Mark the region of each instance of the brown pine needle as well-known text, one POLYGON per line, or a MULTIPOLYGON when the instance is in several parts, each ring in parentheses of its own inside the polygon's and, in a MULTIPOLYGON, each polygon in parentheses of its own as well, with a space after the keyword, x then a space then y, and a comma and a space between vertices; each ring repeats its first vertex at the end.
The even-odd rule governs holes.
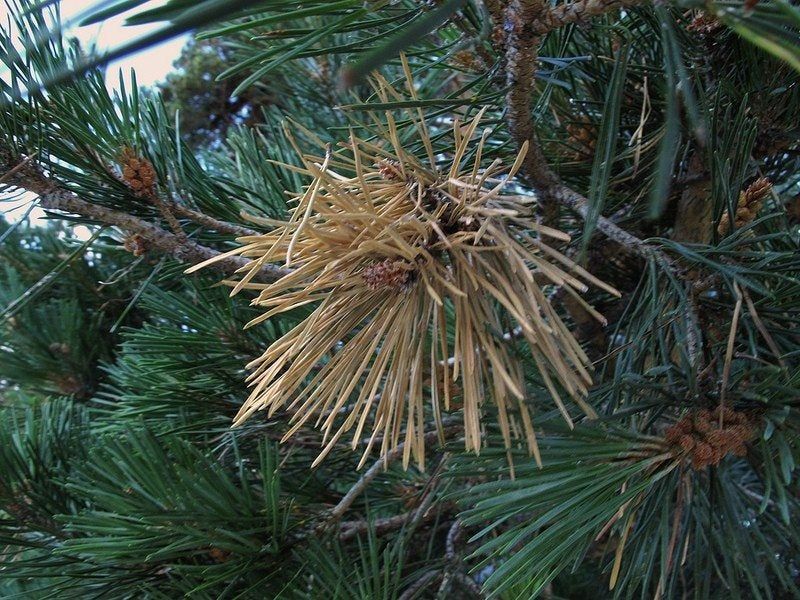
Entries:
MULTIPOLYGON (((442 407, 447 411, 460 396, 467 449, 479 452, 484 435, 480 424, 484 403, 494 401, 505 446, 512 445, 512 433, 521 431, 531 453, 540 460, 519 359, 509 353, 504 336, 509 320, 527 346, 551 396, 570 426, 573 420, 561 390, 591 418, 597 415, 584 399, 591 382, 589 360, 547 299, 541 285, 560 285, 576 296, 590 284, 617 293, 546 243, 544 237, 565 240, 569 236, 535 222, 533 199, 503 193, 524 160, 525 146, 509 170, 496 163, 483 170, 480 163, 487 133, 477 134, 482 113, 466 124, 453 122, 454 146, 447 165, 437 156, 421 113, 407 111, 428 156, 426 165, 404 148, 392 115, 373 116, 382 139, 360 140, 353 131, 335 153, 325 148, 323 156, 301 155, 303 167, 294 169, 310 179, 310 184, 292 197, 293 210, 288 221, 250 219, 271 231, 241 239, 245 245, 233 252, 251 259, 250 267, 234 285, 233 294, 245 288, 259 291, 253 303, 266 309, 251 325, 306 304, 317 304, 313 313, 249 364, 252 392, 234 421, 238 425, 258 411, 292 410, 290 435, 310 423, 324 431, 324 445, 317 464, 345 434, 351 434, 354 448, 365 429, 371 429, 367 453, 379 438, 383 455, 403 444, 403 463, 425 464, 425 424, 431 418, 440 425, 442 407), (272 285, 254 282, 254 274, 267 263, 286 264, 294 269, 272 285)), ((401 98, 381 77, 377 77, 379 98, 401 98)))

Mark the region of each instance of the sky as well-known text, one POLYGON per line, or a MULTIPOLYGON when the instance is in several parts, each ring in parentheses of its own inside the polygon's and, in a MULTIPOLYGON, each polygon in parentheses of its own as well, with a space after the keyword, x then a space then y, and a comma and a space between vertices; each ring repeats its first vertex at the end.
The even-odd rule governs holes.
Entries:
MULTIPOLYGON (((187 37, 183 36, 166 42, 160 45, 124 58, 110 65, 109 73, 114 72, 121 67, 126 71, 135 68, 139 85, 150 85, 162 79, 171 69, 172 63, 178 56, 187 37)), ((137 26, 124 26, 126 15, 124 14, 97 25, 81 27, 74 26, 68 29, 68 34, 77 38, 87 45, 95 41, 100 49, 108 49, 165 26, 161 24, 137 26)), ((60 4, 61 8, 62 20, 65 24, 74 23, 75 18, 94 5, 99 4, 98 0, 61 0, 60 4)), ((0 18, 4 23, 7 19, 8 10, 4 3, 0 7, 0 18)), ((159 2, 153 2, 149 6, 157 6, 159 2)), ((136 10, 129 14, 135 14, 136 10)))
MULTIPOLYGON (((187 40, 187 36, 182 36, 124 58, 109 65, 108 72, 108 87, 117 87, 117 72, 121 68, 127 81, 131 68, 135 69, 137 81, 140 86, 147 86, 161 81, 172 68, 172 63, 179 55, 181 49, 187 40)), ((159 24, 130 27, 124 25, 125 14, 97 25, 70 28, 67 33, 77 38, 85 45, 96 43, 100 50, 110 49, 163 26, 159 24)), ((97 0, 61 0, 62 22, 69 23, 91 6, 97 4, 97 0)), ((13 222, 23 217, 30 206, 31 197, 21 196, 18 200, 0 205, 0 209, 8 221, 13 222)), ((41 209, 34 208, 28 217, 34 223, 40 223, 44 214, 41 209)), ((0 20, 5 23, 8 21, 8 10, 3 2, 0 6, 0 20)), ((88 237, 88 230, 77 232, 81 237, 88 237)))

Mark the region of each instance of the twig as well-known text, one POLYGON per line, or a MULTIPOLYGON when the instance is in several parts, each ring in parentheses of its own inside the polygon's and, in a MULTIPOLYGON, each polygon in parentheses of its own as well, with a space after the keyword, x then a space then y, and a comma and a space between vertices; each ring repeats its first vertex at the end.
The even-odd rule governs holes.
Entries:
POLYGON ((572 23, 578 23, 592 16, 597 16, 618 8, 633 6, 639 4, 643 4, 645 0, 579 0, 554 6, 544 14, 537 26, 537 33, 543 34, 572 23))
POLYGON ((0 177, 0 183, 6 182, 27 165, 35 156, 31 155, 26 157, 16 165, 12 167, 5 173, 0 177))
MULTIPOLYGON (((412 529, 416 527, 423 521, 434 516, 429 511, 434 498, 433 489, 444 466, 447 459, 446 453, 439 460, 436 467, 429 477, 422 500, 417 508, 406 513, 372 522, 375 533, 381 533, 402 527, 409 524, 412 529)), ((342 523, 340 527, 339 539, 345 542, 358 534, 370 529, 370 522, 365 519, 342 523)), ((330 520, 321 527, 317 527, 317 531, 321 532, 330 520)))
MULTIPOLYGON (((328 523, 338 521, 350 507, 358 496, 365 490, 371 481, 391 463, 401 458, 403 454, 405 446, 405 442, 403 442, 385 455, 378 459, 361 477, 350 489, 335 507, 329 513, 328 523)), ((438 439, 439 431, 432 431, 424 434, 424 441, 426 445, 434 442, 438 439)), ((454 432, 460 430, 460 426, 452 426, 444 430, 445 436, 454 432)))
POLYGON ((440 572, 436 571, 430 571, 422 576, 413 584, 405 590, 398 600, 411 600, 421 591, 431 584, 438 580, 442 576, 440 572))
POLYGON ((698 371, 702 371, 704 364, 704 360, 702 339, 698 335, 700 330, 697 305, 692 284, 687 281, 685 285, 686 291, 686 304, 685 311, 687 339, 687 350, 689 357, 691 366, 698 371))
POLYGON ((475 597, 479 598, 483 598, 481 587, 474 579, 468 575, 462 572, 458 572, 455 574, 455 578, 463 587, 463 588, 471 592, 475 597))
POLYGON ((504 26, 508 32, 506 43, 506 83, 509 90, 506 97, 507 110, 506 119, 510 133, 519 147, 527 142, 529 146, 522 169, 539 187, 547 189, 558 184, 559 180, 549 167, 537 139, 530 106, 534 88, 540 36, 536 35, 534 26, 546 10, 543 0, 512 0, 506 9, 504 26))
MULTIPOLYGON (((553 9, 549 11, 541 0, 513 0, 506 10, 506 25, 509 29, 506 47, 506 79, 509 91, 506 97, 506 119, 510 133, 519 147, 528 143, 528 150, 520 172, 538 192, 542 200, 545 213, 551 212, 552 203, 557 203, 570 209, 585 219, 589 212, 589 201, 582 195, 563 184, 547 163, 537 137, 532 117, 531 100, 535 86, 535 73, 538 56, 538 46, 542 29, 540 19, 553 19, 553 9)), ((672 265, 672 261, 662 251, 627 232, 605 217, 599 215, 595 227, 608 238, 619 243, 629 250, 647 258, 655 258, 664 265, 672 265)), ((572 19, 582 11, 608 10, 619 3, 600 0, 586 0, 570 5, 576 8, 571 12, 564 12, 562 19, 572 19)))
POLYGON ((463 533, 463 523, 457 518, 453 522, 447 534, 445 542, 445 558, 446 564, 443 573, 442 580, 437 593, 437 598, 449 598, 450 588, 453 582, 457 583, 475 596, 482 597, 480 587, 465 571, 461 562, 460 554, 457 548, 463 533))
POLYGON ((354 521, 341 522, 340 532, 338 537, 340 541, 347 541, 369 530, 371 526, 377 534, 379 534, 401 528, 412 519, 416 511, 412 511, 390 517, 376 520, 372 523, 365 519, 354 521))
POLYGON ((154 187, 154 189, 145 196, 155 205, 178 239, 182 242, 186 241, 187 237, 180 223, 173 213, 168 203, 161 199, 154 187))
MULTIPOLYGON (((673 261, 664 252, 621 228, 609 219, 599 216, 596 223, 596 229, 602 233, 608 238, 620 244, 628 250, 643 257, 655 259, 663 265, 674 266, 673 261)), ((585 219, 589 212, 589 202, 585 197, 563 184, 559 183, 554 187, 543 190, 544 195, 555 200, 560 204, 570 209, 581 217, 585 219)))
POLYGON ((456 550, 456 546, 463 532, 463 526, 461 520, 456 518, 450 528, 446 537, 446 543, 445 545, 446 549, 445 558, 449 561, 453 561, 457 559, 456 550))
POLYGON ((452 582, 457 570, 458 557, 456 549, 457 542, 461 535, 462 531, 461 521, 457 518, 453 522, 447 534, 445 542, 445 559, 446 563, 443 572, 442 580, 437 593, 437 598, 447 598, 452 582))
POLYGON ((480 58, 482 63, 481 67, 487 69, 491 67, 494 61, 491 54, 484 45, 479 32, 474 32, 467 23, 466 20, 459 11, 452 16, 451 20, 456 26, 471 42, 475 51, 480 58))
MULTIPOLYGON (((23 165, 6 180, 9 185, 29 191, 39 196, 40 206, 44 209, 79 215, 103 224, 117 227, 129 233, 141 236, 148 249, 172 256, 184 262, 195 264, 211 259, 220 255, 219 251, 179 237, 179 236, 133 215, 88 202, 82 199, 55 180, 44 175, 38 165, 31 162, 23 165)), ((211 267, 228 275, 250 264, 249 260, 235 255, 216 261, 211 267)), ((257 279, 261 281, 273 281, 287 274, 285 269, 272 265, 264 265, 257 279)), ((2 166, 10 175, 12 169, 8 157, 0 153, 0 159, 5 159, 2 166)))
POLYGON ((170 206, 173 212, 177 214, 185 217, 206 228, 214 230, 221 233, 225 233, 241 237, 259 235, 256 231, 242 226, 218 220, 202 213, 189 208, 174 201, 170 206))

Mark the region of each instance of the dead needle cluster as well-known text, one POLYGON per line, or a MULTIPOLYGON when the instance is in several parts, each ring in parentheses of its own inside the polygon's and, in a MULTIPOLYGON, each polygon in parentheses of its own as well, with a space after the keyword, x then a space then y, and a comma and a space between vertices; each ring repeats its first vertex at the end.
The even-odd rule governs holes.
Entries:
MULTIPOLYGON (((536 222, 534 199, 506 192, 522 163, 526 147, 508 168, 496 161, 482 167, 487 132, 479 132, 481 114, 467 123, 453 121, 450 151, 434 150, 431 133, 420 111, 405 113, 416 129, 416 154, 405 148, 391 112, 377 119, 379 138, 361 139, 353 133, 339 151, 303 156, 301 172, 311 182, 295 196, 291 216, 264 234, 240 238, 242 247, 230 252, 252 259, 239 280, 230 282, 234 294, 245 288, 259 292, 253 302, 266 310, 250 326, 304 305, 314 305, 314 312, 249 364, 252 392, 234 422, 239 425, 257 411, 286 409, 293 414, 287 437, 311 422, 324 432, 324 445, 318 463, 346 433, 355 448, 369 432, 365 456, 377 442, 383 454, 405 441, 404 465, 412 456, 424 466, 424 433, 431 420, 441 427, 441 411, 462 404, 466 449, 478 451, 482 445, 481 414, 488 400, 495 404, 501 430, 508 446, 514 431, 520 431, 538 461, 538 450, 526 396, 524 372, 515 352, 530 353, 542 382, 566 420, 572 424, 567 397, 591 418, 596 414, 585 398, 591 379, 586 355, 548 300, 544 286, 562 286, 578 298, 589 282, 615 295, 615 291, 547 244, 546 239, 569 240, 565 234, 536 222), (258 283, 253 278, 265 263, 283 263, 294 270, 273 284, 258 283), (516 350, 506 340, 513 330, 516 350)), ((380 79, 377 92, 384 102, 400 95, 380 79)))

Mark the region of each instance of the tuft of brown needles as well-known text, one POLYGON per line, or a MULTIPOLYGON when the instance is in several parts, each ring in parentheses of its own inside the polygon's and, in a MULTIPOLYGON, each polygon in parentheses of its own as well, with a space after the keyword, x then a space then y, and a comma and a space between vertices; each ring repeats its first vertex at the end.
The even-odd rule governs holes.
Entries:
MULTIPOLYGON (((257 411, 286 409, 293 414, 286 438, 311 421, 325 433, 317 465, 346 433, 355 449, 366 430, 370 434, 362 462, 377 442, 383 455, 404 442, 404 466, 413 455, 421 469, 424 465, 426 424, 431 418, 441 429, 441 410, 462 405, 466 449, 478 452, 482 445, 481 412, 490 399, 497 407, 499 426, 508 447, 514 431, 521 430, 531 453, 539 459, 521 364, 508 345, 509 331, 530 354, 546 387, 568 424, 573 422, 565 398, 571 398, 589 418, 597 415, 585 399, 591 380, 588 357, 550 303, 543 286, 562 286, 577 298, 589 282, 611 293, 618 293, 547 244, 546 237, 567 242, 568 235, 540 224, 534 216, 535 200, 506 192, 528 149, 524 146, 513 164, 504 168, 497 160, 483 168, 482 155, 489 131, 478 132, 483 110, 469 122, 452 121, 452 147, 447 154, 434 150, 431 132, 420 110, 406 112, 416 131, 416 140, 425 150, 425 161, 406 149, 391 111, 378 121, 379 139, 361 139, 352 132, 340 150, 319 156, 301 154, 303 168, 292 167, 310 179, 309 185, 293 196, 294 206, 287 221, 262 221, 273 227, 265 234, 239 238, 243 246, 231 252, 252 259, 238 281, 230 281, 234 294, 245 288, 259 292, 253 303, 267 310, 247 327, 303 305, 315 305, 313 312, 248 365, 252 392, 234 420, 239 425, 257 411), (255 283, 254 277, 265 263, 282 263, 294 270, 273 284, 255 283)), ((376 75, 377 92, 383 102, 402 98, 385 80, 376 75)), ((409 93, 415 97, 408 70, 409 93)))

